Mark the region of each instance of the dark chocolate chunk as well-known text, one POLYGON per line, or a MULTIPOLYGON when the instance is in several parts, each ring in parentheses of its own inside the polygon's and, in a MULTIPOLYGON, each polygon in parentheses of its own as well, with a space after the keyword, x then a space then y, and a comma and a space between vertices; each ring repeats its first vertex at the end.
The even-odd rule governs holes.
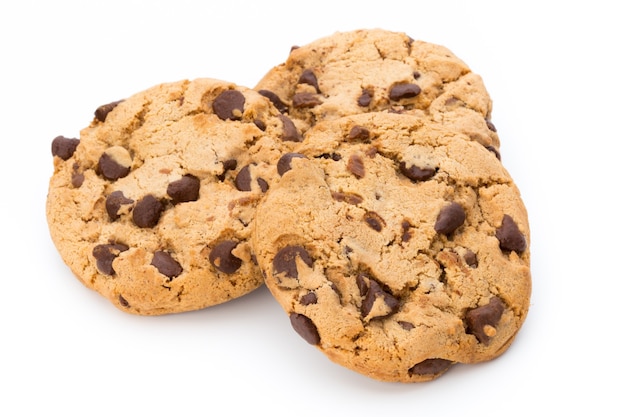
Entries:
POLYGON ((402 237, 401 235, 402 242, 407 242, 411 239, 412 235, 411 229, 411 225, 408 221, 404 220, 401 225, 402 229, 402 237))
POLYGON ((115 275, 115 272, 113 268, 113 260, 118 257, 120 253, 130 249, 127 245, 119 243, 111 243, 109 244, 101 244, 94 247, 92 254, 96 260, 96 268, 102 273, 106 275, 115 275))
POLYGON ((399 167, 401 173, 414 182, 421 181, 425 181, 433 177, 436 173, 436 169, 432 168, 423 168, 413 165, 407 166, 406 162, 400 162, 399 167))
POLYGON ((369 287, 369 277, 368 277, 364 274, 361 273, 357 275, 356 279, 356 283, 360 293, 361 297, 363 297, 367 294, 369 287))
POLYGON ((439 214, 434 227, 436 232, 448 235, 452 233, 463 224, 466 218, 465 212, 462 206, 456 202, 452 202, 446 206, 443 207, 439 214))
POLYGON ((287 171, 291 170, 291 161, 295 158, 306 158, 306 156, 300 153, 293 152, 287 153, 281 156, 277 163, 277 171, 281 177, 287 171))
POLYGON ((128 301, 121 295, 118 296, 118 300, 120 304, 120 305, 126 308, 130 307, 130 305, 128 301))
POLYGON ((73 138, 69 138, 62 136, 58 136, 53 139, 51 146, 51 151, 53 156, 57 156, 64 160, 69 159, 74 153, 80 141, 79 139, 73 138))
POLYGON ((354 193, 338 192, 331 192, 331 195, 334 200, 341 202, 343 202, 354 205, 357 205, 363 202, 363 198, 359 195, 354 193))
POLYGON ((236 169, 237 165, 237 160, 235 159, 230 159, 222 162, 223 170, 222 174, 218 175, 218 179, 221 181, 225 181, 224 180, 228 171, 236 169))
POLYGON ((241 267, 242 263, 241 259, 232 254, 232 250, 235 249, 239 242, 231 240, 226 240, 217 244, 211 251, 209 255, 209 259, 212 265, 220 271, 229 274, 233 274, 241 267))
POLYGON ((421 89, 418 85, 409 83, 403 83, 401 84, 397 84, 392 87, 389 92, 390 99, 395 101, 403 99, 410 98, 414 97, 421 93, 421 89))
POLYGON ((379 283, 373 279, 370 278, 368 288, 361 306, 361 313, 363 317, 367 317, 372 311, 374 304, 378 299, 382 299, 388 309, 385 314, 377 316, 375 317, 385 317, 396 312, 400 304, 399 300, 391 294, 383 289, 379 283))
POLYGON ((372 98, 372 93, 369 91, 363 88, 362 93, 357 100, 357 102, 360 107, 367 107, 370 105, 372 98))
POLYGON ((467 333, 476 336, 480 343, 488 345, 491 339, 496 333, 496 327, 505 309, 505 305, 499 297, 492 297, 489 303, 485 305, 468 311, 465 316, 466 330, 467 333))
POLYGON ((496 231, 496 237, 500 243, 500 248, 505 251, 514 251, 521 254, 527 247, 526 239, 515 222, 510 216, 505 214, 503 217, 501 226, 496 231))
POLYGON ((292 104, 294 108, 311 108, 323 103, 317 95, 307 92, 295 93, 292 99, 292 104))
POLYGON ((369 139, 370 137, 370 131, 366 128, 362 126, 356 125, 351 128, 351 129, 348 135, 348 139, 351 140, 356 140, 365 141, 369 139))
POLYGON ((273 261, 273 274, 280 274, 284 273, 286 277, 293 278, 298 278, 298 273, 297 269, 296 258, 300 258, 307 266, 312 267, 313 265, 313 261, 306 249, 303 246, 291 245, 285 247, 278 251, 273 261))
POLYGON ((436 358, 432 359, 427 359, 415 365, 409 369, 409 375, 434 375, 439 374, 447 370, 454 363, 449 360, 443 359, 436 358))
POLYGON ((413 74, 413 78, 417 80, 418 79, 421 77, 421 73, 417 72, 419 71, 414 71, 413 74))
POLYGON ((299 301, 301 305, 305 305, 316 304, 318 300, 316 295, 315 292, 311 291, 306 294, 302 296, 299 301))
POLYGON ((116 101, 106 104, 102 105, 97 108, 94 113, 96 119, 101 122, 104 122, 109 113, 119 104, 125 100, 118 100, 120 101, 116 101))
POLYGON ((162 251, 156 251, 153 256, 151 263, 151 265, 156 267, 159 272, 164 275, 171 279, 175 278, 181 274, 183 270, 181 266, 168 252, 162 251))
POLYGON ((139 200, 135 206, 132 213, 133 222, 140 228, 150 228, 156 226, 164 209, 163 203, 153 195, 149 194, 139 200))
POLYGON ((374 230, 378 232, 382 231, 383 226, 384 227, 385 223, 384 219, 377 213, 372 211, 369 211, 364 214, 363 219, 367 224, 370 227, 374 230))
POLYGON ((364 163, 362 159, 359 155, 354 154, 350 156, 347 165, 347 169, 356 177, 360 179, 365 176, 365 170, 364 163))
POLYGON ((476 254, 472 251, 468 249, 469 250, 466 250, 463 256, 464 260, 465 260, 466 264, 472 268, 476 268, 478 265, 478 259, 476 254))
POLYGON ((128 175, 131 169, 130 164, 131 159, 128 151, 120 147, 113 147, 103 152, 98 162, 98 172, 105 178, 112 181, 122 178, 128 175))
POLYGON ((487 125, 488 129, 494 132, 497 132, 497 130, 495 126, 491 121, 491 120, 485 118, 485 121, 487 125))
POLYGON ((110 219, 114 221, 120 217, 119 211, 122 206, 127 205, 133 204, 134 200, 125 197, 122 191, 117 190, 108 195, 105 202, 105 207, 110 219))
POLYGON ((298 130, 293 121, 288 117, 280 113, 279 117, 283 123, 283 133, 281 138, 283 142, 284 141, 300 142, 304 139, 301 134, 298 130))
POLYGON ((263 89, 258 91, 260 95, 261 95, 269 99, 271 103, 275 106, 278 111, 282 113, 287 113, 288 111, 288 106, 273 92, 269 90, 263 90, 263 89))
POLYGON ((185 202, 197 201, 199 197, 200 181, 197 177, 188 174, 179 179, 168 184, 167 193, 171 198, 173 204, 185 202))
POLYGON ((242 117, 244 109, 245 99, 244 95, 240 91, 234 90, 225 90, 217 96, 213 102, 212 107, 213 110, 218 117, 223 120, 240 120, 242 117))
POLYGON ((304 315, 296 313, 290 313, 290 322, 294 330, 307 342, 312 345, 316 345, 320 343, 321 340, 317 328, 311 319, 304 315))
POLYGON ((255 119, 253 122, 261 131, 265 131, 267 126, 266 125, 264 121, 259 119, 255 119))
MULTIPOLYGON (((252 191, 252 179, 250 169, 250 165, 246 165, 239 171, 235 178, 235 187, 240 191, 252 191)), ((262 178, 257 178, 257 183, 260 188, 262 192, 266 192, 269 187, 268 183, 262 178)))
POLYGON ((416 327, 411 323, 406 321, 400 321, 396 322, 405 330, 407 330, 407 331, 411 330, 416 327))
POLYGON ((316 76, 312 70, 310 69, 305 69, 302 73, 298 81, 298 84, 306 84, 310 85, 314 87, 317 93, 321 92, 318 85, 318 81, 316 76))
POLYGON ((501 161, 501 155, 498 149, 493 146, 489 145, 491 146, 486 146, 486 149, 493 153, 499 161, 500 159, 501 161))

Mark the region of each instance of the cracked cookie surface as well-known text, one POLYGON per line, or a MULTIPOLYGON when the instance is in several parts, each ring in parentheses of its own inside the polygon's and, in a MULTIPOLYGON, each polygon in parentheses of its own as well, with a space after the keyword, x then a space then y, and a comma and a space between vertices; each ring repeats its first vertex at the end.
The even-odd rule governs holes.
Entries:
POLYGON ((339 32, 292 49, 286 61, 268 71, 254 88, 271 99, 279 110, 291 116, 303 131, 323 120, 330 120, 343 116, 376 111, 412 113, 446 125, 466 135, 485 146, 498 151, 500 143, 495 127, 491 120, 492 102, 481 78, 448 49, 442 46, 413 39, 404 33, 375 29, 364 29, 347 32, 339 32))
POLYGON ((288 117, 281 115, 267 99, 253 90, 215 79, 198 79, 161 84, 122 100, 99 107, 91 124, 81 131, 80 139, 60 136, 52 141, 54 172, 50 180, 46 211, 51 237, 63 260, 86 286, 99 292, 124 312, 145 315, 156 315, 194 310, 218 304, 246 294, 263 284, 249 243, 250 225, 254 220, 256 203, 275 180, 275 159, 302 138, 288 117))
POLYGON ((259 205, 252 242, 268 288, 286 312, 295 331, 335 362, 377 380, 407 382, 434 380, 456 363, 474 363, 494 359, 508 348, 526 318, 531 292, 529 230, 526 211, 516 184, 494 154, 462 134, 416 117, 378 112, 349 116, 317 124, 305 134, 305 140, 279 160, 280 181, 259 205))

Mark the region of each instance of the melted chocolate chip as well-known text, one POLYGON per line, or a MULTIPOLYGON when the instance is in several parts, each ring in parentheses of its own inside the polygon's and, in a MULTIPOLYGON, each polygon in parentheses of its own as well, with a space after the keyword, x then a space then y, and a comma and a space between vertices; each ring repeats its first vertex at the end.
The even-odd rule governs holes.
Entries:
POLYGON ((495 329, 504 311, 505 305, 499 297, 493 297, 488 304, 468 311, 465 317, 465 321, 467 329, 466 332, 475 336, 481 344, 488 345, 491 339, 495 334, 496 330, 495 329))
POLYGON ((282 141, 301 142, 303 139, 301 134, 298 130, 293 121, 288 117, 280 113, 279 117, 283 123, 283 133, 281 137, 282 141))
POLYGON ((362 92, 361 96, 357 99, 357 102, 360 107, 367 107, 370 105, 372 98, 372 93, 369 91, 364 89, 362 92))
POLYGON ((375 303, 377 300, 381 299, 387 307, 387 309, 384 314, 377 315, 376 317, 385 317, 396 312, 398 310, 400 302, 391 294, 383 289, 378 282, 370 278, 368 288, 361 306, 361 313, 362 317, 366 317, 371 313, 375 303))
POLYGON ((424 168, 418 167, 414 165, 407 166, 406 162, 400 162, 399 167, 401 173, 414 182, 421 181, 425 181, 433 177, 436 173, 436 169, 432 168, 424 168))
POLYGON ((331 195, 334 200, 341 202, 343 202, 354 205, 357 205, 363 202, 363 198, 359 195, 354 193, 336 192, 331 192, 331 195))
POLYGON ((463 224, 466 218, 465 212, 462 206, 455 202, 451 202, 440 211, 434 227, 436 232, 442 234, 449 235, 452 233, 463 224))
POLYGON ((156 226, 164 209, 162 202, 151 194, 148 194, 139 200, 135 206, 132 213, 133 222, 140 228, 150 228, 156 226))
POLYGON ((97 108, 94 113, 96 119, 101 122, 104 122, 109 113, 119 104, 123 102, 125 100, 118 100, 120 101, 116 101, 106 104, 102 105, 97 108))
POLYGON ((122 191, 118 191, 113 192, 107 196, 105 203, 105 207, 110 219, 114 221, 120 217, 119 211, 122 206, 134 204, 134 200, 125 197, 122 191))
POLYGON ((305 305, 316 304, 318 300, 316 295, 315 293, 311 291, 301 297, 299 301, 301 305, 305 305))
POLYGON ((395 85, 390 89, 389 94, 390 99, 396 101, 403 99, 410 98, 414 97, 421 93, 421 89, 417 84, 404 83, 395 85))
POLYGON ((311 69, 305 69, 302 73, 298 81, 298 84, 306 84, 310 85, 314 87, 317 93, 320 93, 320 89, 319 89, 317 77, 311 69))
POLYGON ((64 160, 68 160, 74 153, 80 141, 79 139, 73 138, 67 138, 63 136, 58 136, 53 139, 51 146, 51 151, 53 156, 57 156, 64 160))
POLYGON ((377 212, 369 211, 364 214, 363 219, 367 224, 370 227, 375 231, 380 232, 384 226, 385 222, 381 216, 377 212))
POLYGON ((313 261, 306 249, 302 246, 290 245, 292 246, 287 246, 278 251, 273 261, 273 274, 280 274, 284 273, 286 277, 293 278, 298 278, 298 274, 296 258, 300 258, 308 267, 313 267, 313 261))
POLYGON ((317 95, 307 92, 303 92, 299 93, 295 93, 292 99, 292 104, 294 108, 312 108, 322 103, 322 102, 317 95))
POLYGON ((152 266, 156 267, 159 272, 164 275, 171 279, 175 278, 181 274, 183 270, 181 266, 168 252, 162 251, 156 251, 153 256, 151 263, 152 266))
POLYGON ((212 265, 218 270, 227 274, 233 274, 242 266, 242 260, 233 255, 232 252, 237 246, 239 242, 231 240, 226 240, 217 244, 211 251, 209 255, 209 259, 212 265))
MULTIPOLYGON (((235 178, 235 187, 240 191, 252 191, 252 179, 250 169, 250 165, 246 165, 239 171, 235 178)), ((262 192, 266 192, 269 187, 268 183, 262 178, 257 178, 257 183, 260 188, 262 192)))
POLYGON ((304 315, 296 313, 290 313, 290 322, 294 330, 307 342, 312 345, 316 345, 320 343, 321 340, 317 328, 311 319, 304 315))
POLYGON ((197 177, 188 174, 179 179, 168 184, 167 193, 171 198, 173 204, 185 202, 197 201, 199 197, 200 181, 197 177))
POLYGON ((364 164, 362 158, 358 155, 354 154, 350 156, 347 165, 347 169, 356 177, 360 179, 365 176, 365 169, 364 164))
POLYGON ((367 141, 370 137, 370 131, 366 128, 362 126, 356 125, 351 128, 351 129, 348 135, 348 139, 351 140, 367 141))
POLYGON ((287 153, 281 156, 277 163, 277 170, 280 176, 292 169, 291 162, 294 158, 306 158, 306 156, 300 153, 292 152, 291 153, 287 153))
POLYGON ((409 375, 432 375, 439 374, 447 370, 452 364, 450 360, 442 359, 435 358, 433 359, 427 359, 415 365, 409 369, 409 375))
POLYGON ((103 244, 95 246, 92 252, 92 254, 96 260, 96 267, 102 274, 109 275, 116 275, 112 265, 115 258, 121 253, 129 249, 127 245, 119 243, 112 243, 110 244, 103 244))
POLYGON ((98 164, 98 172, 105 178, 112 181, 125 177, 130 173, 132 160, 129 152, 121 146, 115 146, 106 150, 99 159, 98 164))
POLYGON ((212 107, 215 114, 222 120, 240 120, 243 114, 245 99, 244 95, 240 91, 234 90, 225 90, 217 96, 213 102, 212 107))
POLYGON ((407 331, 411 330, 416 327, 411 323, 406 321, 400 321, 396 322, 405 330, 407 330, 407 331))
POLYGON ((521 254, 527 247, 526 239, 519 229, 518 225, 515 222, 508 214, 503 216, 501 227, 496 230, 496 238, 499 240, 501 249, 507 251, 514 251, 521 254))
POLYGON ((271 103, 275 106, 278 111, 282 113, 287 113, 288 111, 288 106, 273 92, 269 90, 263 90, 263 89, 258 91, 260 95, 261 95, 269 99, 271 103))

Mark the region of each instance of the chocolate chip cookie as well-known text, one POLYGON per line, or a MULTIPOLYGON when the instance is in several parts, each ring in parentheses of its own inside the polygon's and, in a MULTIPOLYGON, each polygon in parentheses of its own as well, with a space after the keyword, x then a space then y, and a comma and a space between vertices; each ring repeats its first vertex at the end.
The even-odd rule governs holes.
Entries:
POLYGON ((382 381, 415 382, 433 380, 457 363, 477 363, 495 358, 508 348, 527 316, 531 291, 529 242, 530 234, 526 210, 516 185, 495 154, 481 144, 435 122, 400 114, 378 112, 358 114, 318 123, 306 132, 304 140, 280 158, 276 168, 281 178, 258 206, 252 242, 268 288, 287 314, 296 332, 335 362, 360 373, 382 381))
POLYGON ((52 142, 54 169, 49 185, 46 210, 51 236, 63 260, 86 286, 97 291, 122 310, 133 314, 154 315, 190 311, 218 304, 249 293, 264 283, 248 240, 257 202, 279 176, 275 172, 275 160, 303 137, 287 116, 280 114, 268 100, 253 90, 216 79, 198 79, 161 84, 122 100, 98 107, 90 125, 81 131, 80 138, 57 137, 52 142))
POLYGON ((377 111, 409 113, 426 116, 433 121, 447 125, 497 152, 500 144, 496 129, 491 120, 492 102, 481 78, 447 48, 427 42, 412 39, 407 34, 376 29, 339 32, 292 49, 286 61, 272 68, 254 88, 270 99, 280 111, 291 116, 303 131, 323 120, 330 120, 343 116, 377 111))

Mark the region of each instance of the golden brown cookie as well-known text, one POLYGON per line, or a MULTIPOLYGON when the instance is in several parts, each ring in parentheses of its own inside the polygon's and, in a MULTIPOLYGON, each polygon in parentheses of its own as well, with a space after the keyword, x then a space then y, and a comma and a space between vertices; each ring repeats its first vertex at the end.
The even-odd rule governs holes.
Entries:
POLYGON ((331 120, 343 116, 378 111, 408 113, 424 116, 435 122, 443 124, 498 152, 500 142, 491 118, 492 102, 480 76, 472 71, 466 64, 445 47, 422 41, 414 40, 404 33, 375 29, 363 29, 347 32, 339 32, 316 40, 306 45, 292 49, 286 61, 270 70, 255 87, 257 91, 271 99, 278 109, 293 118, 301 129, 305 130, 323 120, 331 120))
POLYGON ((280 159, 277 168, 281 178, 258 206, 252 243, 267 286, 288 315, 296 332, 335 362, 370 377, 385 381, 415 382, 433 380, 456 363, 474 363, 493 359, 508 348, 527 316, 531 291, 529 242, 530 236, 526 210, 516 185, 497 157, 482 145, 453 130, 411 116, 379 112, 348 116, 317 124, 305 134, 304 141, 280 159))
POLYGON ((160 84, 123 100, 99 107, 90 125, 81 131, 80 139, 57 137, 52 143, 54 172, 50 180, 46 210, 51 236, 61 256, 73 272, 86 286, 99 292, 123 311, 144 315, 166 314, 199 309, 221 303, 248 293, 261 285, 263 281, 249 243, 250 225, 254 218, 257 201, 272 184, 276 176, 273 162, 301 138, 293 123, 274 108, 267 99, 253 90, 214 78, 160 84))

